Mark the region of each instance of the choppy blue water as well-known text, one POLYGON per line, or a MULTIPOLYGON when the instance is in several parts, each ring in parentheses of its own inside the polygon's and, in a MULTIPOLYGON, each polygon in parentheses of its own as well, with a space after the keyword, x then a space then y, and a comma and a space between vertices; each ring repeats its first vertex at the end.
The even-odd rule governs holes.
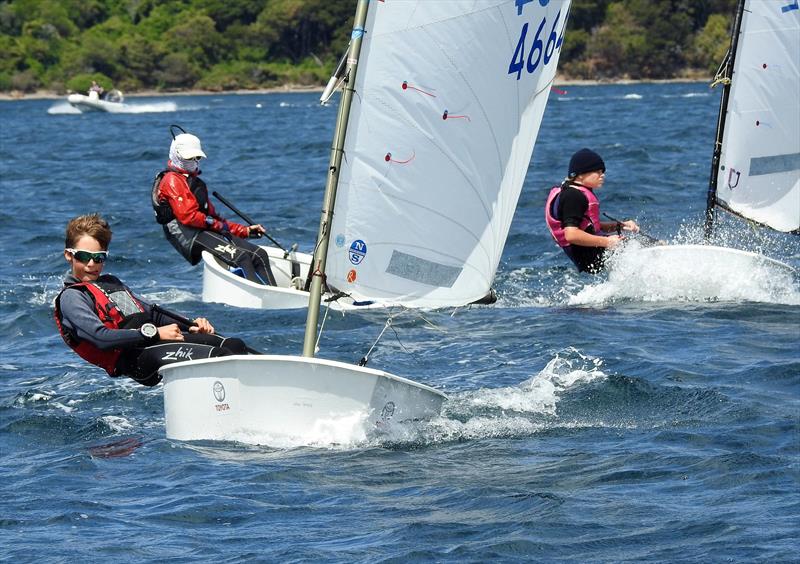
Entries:
MULTIPOLYGON (((401 317, 373 353, 369 364, 438 387, 452 396, 442 416, 388 442, 272 447, 235 444, 190 444, 165 440, 162 392, 110 379, 72 354, 56 335, 50 308, 67 267, 62 255, 64 225, 73 215, 98 210, 109 218, 115 232, 109 268, 146 296, 187 314, 203 312, 223 332, 240 335, 253 346, 274 353, 297 354, 301 348, 305 313, 244 310, 200 302, 200 267, 192 268, 171 249, 153 220, 147 197, 154 174, 166 162, 169 123, 178 123, 203 138, 206 182, 266 224, 279 241, 310 250, 315 237, 336 108, 317 106, 315 94, 224 95, 131 100, 132 113, 75 115, 54 101, 1 102, 0 311, 0 559, 12 561, 438 561, 796 561, 800 528, 800 294, 797 284, 766 289, 748 286, 755 273, 739 272, 737 290, 712 298, 674 290, 670 281, 625 283, 576 274, 550 240, 542 222, 542 203, 548 187, 562 178, 571 152, 586 145, 605 156, 609 176, 601 194, 604 212, 638 219, 645 231, 672 241, 698 241, 719 97, 704 84, 576 86, 552 97, 497 278, 498 305, 401 317)), ((356 362, 383 328, 383 313, 328 317, 321 356, 356 362)), ((726 219, 718 236, 729 246, 762 251, 798 267, 800 248, 796 238, 752 231, 726 219)))

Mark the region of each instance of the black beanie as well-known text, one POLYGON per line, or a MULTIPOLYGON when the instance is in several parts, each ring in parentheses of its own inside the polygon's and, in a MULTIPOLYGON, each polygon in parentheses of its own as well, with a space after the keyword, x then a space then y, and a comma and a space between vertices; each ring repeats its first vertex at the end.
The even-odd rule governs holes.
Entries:
POLYGON ((583 148, 574 154, 570 160, 569 166, 568 177, 573 178, 580 174, 601 170, 605 172, 605 165, 603 159, 596 153, 587 148, 583 148))

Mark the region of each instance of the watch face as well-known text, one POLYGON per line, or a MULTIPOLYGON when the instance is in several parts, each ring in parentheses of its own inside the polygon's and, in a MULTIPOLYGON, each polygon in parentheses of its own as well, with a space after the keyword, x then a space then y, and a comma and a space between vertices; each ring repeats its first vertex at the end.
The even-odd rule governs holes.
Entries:
POLYGON ((150 338, 154 337, 158 331, 156 327, 151 323, 147 323, 142 325, 140 329, 141 332, 145 337, 150 338))

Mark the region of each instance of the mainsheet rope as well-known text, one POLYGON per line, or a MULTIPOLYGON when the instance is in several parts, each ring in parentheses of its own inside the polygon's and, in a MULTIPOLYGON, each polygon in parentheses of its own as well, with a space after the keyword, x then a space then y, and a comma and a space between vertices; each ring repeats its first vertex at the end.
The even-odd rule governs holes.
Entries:
MULTIPOLYGON (((370 355, 382 338, 387 329, 391 328, 396 340, 405 353, 411 354, 402 342, 398 333, 394 327, 393 320, 402 315, 412 312, 430 327, 435 330, 439 331, 443 331, 442 329, 424 316, 418 311, 403 307, 400 312, 389 315, 381 331, 367 352, 359 362, 358 366, 366 366, 370 355)), ((330 303, 338 300, 343 297, 349 297, 351 295, 339 292, 334 298, 327 301, 325 310, 315 344, 315 350, 319 351, 319 344, 330 309, 330 303)), ((341 315, 345 315, 344 310, 341 315)), ((451 315, 455 315, 455 310, 451 315)))

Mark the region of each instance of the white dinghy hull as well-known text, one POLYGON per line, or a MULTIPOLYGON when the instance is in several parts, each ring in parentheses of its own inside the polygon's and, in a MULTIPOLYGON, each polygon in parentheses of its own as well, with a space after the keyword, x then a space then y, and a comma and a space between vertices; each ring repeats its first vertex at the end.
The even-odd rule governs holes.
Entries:
POLYGON ((167 438, 185 441, 210 440, 235 441, 254 444, 314 444, 323 436, 326 426, 332 428, 345 422, 349 429, 345 436, 339 434, 333 442, 363 439, 393 424, 426 419, 438 415, 446 395, 433 388, 378 370, 317 358, 270 355, 250 355, 217 358, 177 363, 162 368, 167 438))
MULTIPOLYGON (((234 307, 262 309, 295 309, 308 307, 309 292, 302 289, 308 274, 312 257, 304 253, 294 253, 295 261, 299 264, 300 270, 299 281, 293 278, 291 272, 291 261, 284 257, 284 251, 275 247, 261 246, 269 254, 271 268, 278 286, 267 286, 252 282, 231 272, 226 264, 220 261, 210 253, 204 251, 202 255, 203 267, 203 281, 202 298, 203 302, 223 303, 234 307)), ((397 304, 370 302, 357 302, 346 296, 330 302, 331 309, 341 311, 390 307, 397 304)), ((323 302, 329 298, 330 294, 323 294, 323 302)))
MULTIPOLYGON (((204 251, 202 255, 203 267, 203 280, 202 301, 207 302, 224 303, 235 307, 265 309, 283 309, 304 308, 308 306, 309 293, 292 285, 291 261, 284 258, 284 253, 281 249, 263 246, 269 255, 271 268, 278 286, 267 286, 250 281, 229 271, 228 266, 217 259, 210 253, 204 251)), ((295 257, 300 266, 300 278, 303 283, 307 276, 311 261, 311 256, 304 253, 295 253, 295 257)))

